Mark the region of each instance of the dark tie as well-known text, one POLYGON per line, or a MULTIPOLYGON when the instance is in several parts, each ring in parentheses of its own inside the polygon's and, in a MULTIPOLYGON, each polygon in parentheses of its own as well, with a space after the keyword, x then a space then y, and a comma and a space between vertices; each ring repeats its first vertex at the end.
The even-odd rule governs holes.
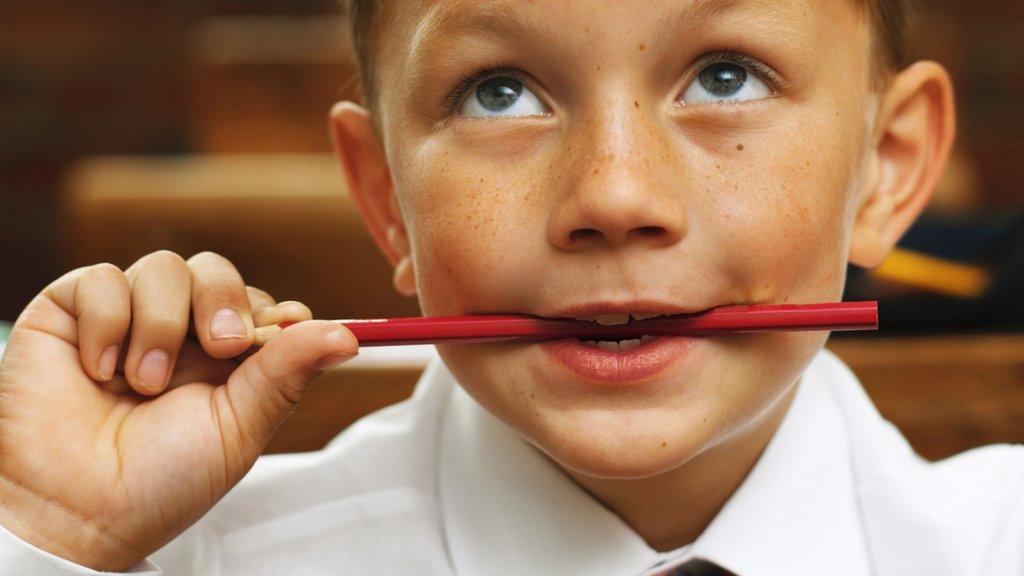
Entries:
POLYGON ((662 572, 658 572, 653 576, 735 576, 734 574, 726 570, 711 562, 700 559, 694 559, 680 565, 666 570, 662 572))

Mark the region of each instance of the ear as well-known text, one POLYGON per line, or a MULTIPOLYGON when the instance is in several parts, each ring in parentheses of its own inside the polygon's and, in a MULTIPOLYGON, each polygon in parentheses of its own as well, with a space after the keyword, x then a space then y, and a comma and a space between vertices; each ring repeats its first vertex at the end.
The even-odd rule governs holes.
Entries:
POLYGON ((362 216, 368 230, 375 242, 395 268, 393 281, 396 288, 402 294, 409 296, 416 294, 415 279, 407 231, 396 200, 387 159, 369 112, 364 108, 352 102, 340 102, 331 109, 329 124, 335 151, 339 160, 348 190, 362 216))
POLYGON ((849 259, 851 263, 870 268, 878 266, 926 206, 946 166, 955 136, 955 108, 951 80, 945 69, 937 63, 924 61, 914 64, 897 75, 882 95, 876 123, 874 146, 868 159, 866 185, 859 200, 851 241, 849 259))

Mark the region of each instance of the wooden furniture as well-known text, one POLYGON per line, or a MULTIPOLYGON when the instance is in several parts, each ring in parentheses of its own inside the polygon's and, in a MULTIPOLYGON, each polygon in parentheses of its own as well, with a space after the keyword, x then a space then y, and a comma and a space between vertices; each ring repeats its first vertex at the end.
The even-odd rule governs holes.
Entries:
POLYGON ((204 19, 193 27, 190 45, 189 127, 194 151, 210 153, 296 152, 329 151, 331 147, 327 126, 328 113, 334 103, 341 100, 356 100, 359 96, 356 81, 356 65, 347 47, 344 19, 338 16, 236 16, 204 19))
POLYGON ((881 413, 900 428, 921 455, 936 460, 973 447, 996 443, 1024 443, 1024 334, 977 334, 951 336, 850 338, 834 339, 829 345, 857 374, 881 413))
POLYGON ((419 314, 415 300, 399 296, 391 287, 391 268, 373 243, 345 189, 337 162, 331 154, 252 155, 205 155, 174 157, 99 157, 79 163, 69 174, 62 203, 65 239, 60 243, 68 268, 105 261, 124 267, 154 250, 169 249, 187 257, 205 249, 221 253, 236 264, 248 284, 263 288, 280 300, 298 300, 308 304, 319 318, 381 317, 419 314))

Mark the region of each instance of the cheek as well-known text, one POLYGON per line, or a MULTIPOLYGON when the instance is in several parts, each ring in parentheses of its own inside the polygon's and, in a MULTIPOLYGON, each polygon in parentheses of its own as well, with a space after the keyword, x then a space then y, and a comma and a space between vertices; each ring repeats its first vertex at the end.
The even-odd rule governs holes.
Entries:
MULTIPOLYGON (((542 239, 540 209, 532 204, 535 200, 529 191, 533 188, 519 178, 522 174, 477 158, 444 152, 434 155, 423 155, 419 166, 408 165, 403 183, 396 180, 396 188, 402 190, 404 211, 412 245, 420 303, 425 315, 438 315, 479 311, 498 294, 516 293, 515 284, 523 282, 531 265, 535 266, 540 259, 537 254, 537 238, 542 239)), ((509 306, 514 303, 504 302, 494 306, 509 306)))
POLYGON ((856 163, 850 160, 851 145, 845 134, 833 128, 831 134, 818 125, 796 125, 787 133, 745 139, 742 150, 730 151, 730 159, 721 159, 708 169, 704 221, 712 241, 723 250, 724 268, 735 284, 746 288, 751 301, 790 301, 838 296, 841 292, 845 266, 848 229, 846 206, 856 163))

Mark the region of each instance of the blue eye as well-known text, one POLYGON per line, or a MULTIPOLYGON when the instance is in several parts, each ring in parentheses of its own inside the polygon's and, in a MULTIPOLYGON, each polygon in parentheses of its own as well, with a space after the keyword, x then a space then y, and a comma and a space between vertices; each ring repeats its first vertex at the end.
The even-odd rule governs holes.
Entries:
POLYGON ((770 97, 773 93, 768 85, 741 65, 729 62, 719 62, 707 66, 699 72, 697 76, 684 92, 682 99, 684 104, 689 104, 713 102, 731 102, 753 100, 770 97))
POLYGON ((508 76, 496 76, 481 82, 473 89, 459 111, 459 115, 471 117, 503 117, 543 115, 548 111, 536 95, 531 91, 518 79, 508 76))

